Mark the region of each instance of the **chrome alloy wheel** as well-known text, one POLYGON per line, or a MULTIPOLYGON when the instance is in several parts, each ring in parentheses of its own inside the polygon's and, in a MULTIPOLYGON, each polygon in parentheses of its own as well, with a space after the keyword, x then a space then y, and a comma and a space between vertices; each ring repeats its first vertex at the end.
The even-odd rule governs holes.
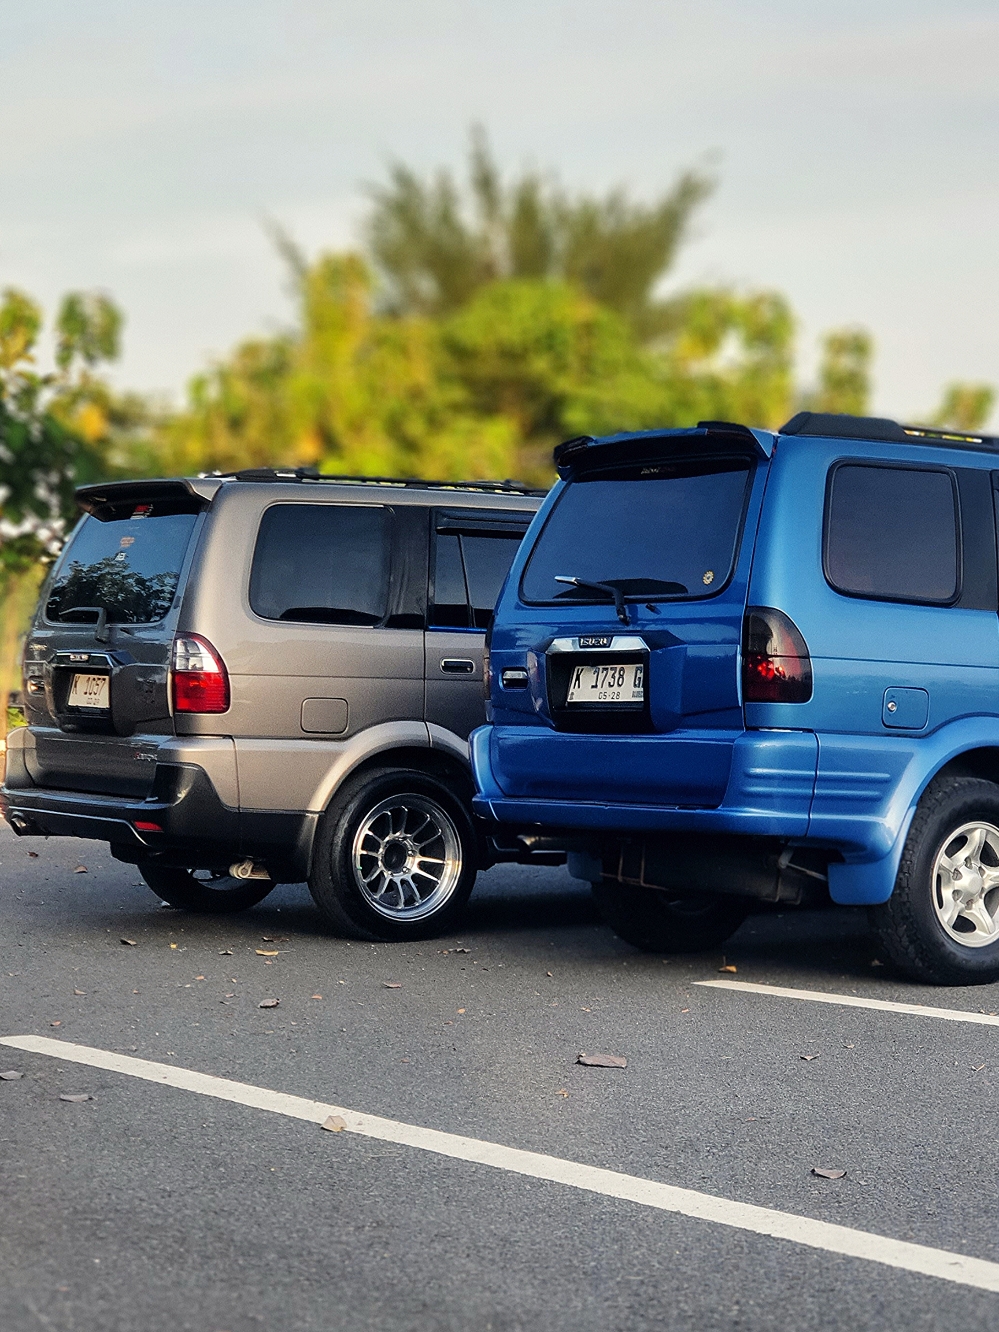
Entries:
POLYGON ((951 939, 966 947, 976 948, 999 942, 999 828, 990 824, 973 822, 961 826, 953 832, 937 854, 932 877, 933 903, 938 920, 951 939))
POLYGON ((353 839, 352 864, 357 886, 371 908, 388 919, 413 921, 422 919, 439 909, 454 893, 462 874, 462 845, 454 822, 440 805, 423 795, 399 793, 378 803, 362 820, 353 839))

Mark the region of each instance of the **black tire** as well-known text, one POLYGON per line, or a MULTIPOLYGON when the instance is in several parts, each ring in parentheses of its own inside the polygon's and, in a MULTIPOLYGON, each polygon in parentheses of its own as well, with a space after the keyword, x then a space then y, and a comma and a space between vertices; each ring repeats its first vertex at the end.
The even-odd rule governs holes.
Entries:
MULTIPOLYGON (((966 825, 983 824, 999 829, 999 785, 970 777, 949 777, 932 782, 919 802, 906 841, 892 895, 885 904, 871 908, 870 917, 890 961, 909 978, 924 983, 939 985, 987 984, 999 979, 999 931, 994 942, 963 944, 958 936, 962 925, 967 926, 969 940, 975 927, 960 915, 955 918, 951 934, 944 923, 946 893, 955 897, 966 886, 961 877, 968 862, 960 853, 968 848, 967 834, 961 831, 966 825), (954 871, 943 871, 936 858, 953 849, 954 871)), ((999 858, 994 843, 984 843, 979 863, 999 871, 999 858)), ((990 916, 999 906, 999 884, 981 895, 990 916)))
POLYGON ((662 890, 623 884, 607 878, 592 884, 593 894, 603 918, 610 928, 627 942, 644 951, 656 953, 693 953, 713 949, 730 937, 748 915, 749 905, 738 899, 708 894, 679 895, 662 890))
POLYGON ((139 863, 138 869, 147 884, 161 899, 176 908, 199 914, 231 914, 245 910, 257 904, 274 889, 274 882, 267 880, 241 880, 229 875, 198 871, 149 863, 139 863))
POLYGON ((317 833, 309 885, 315 903, 338 934, 355 939, 401 942, 431 937, 449 930, 459 918, 473 887, 479 863, 478 842, 467 804, 438 780, 419 771, 380 768, 345 783, 324 814, 317 833))

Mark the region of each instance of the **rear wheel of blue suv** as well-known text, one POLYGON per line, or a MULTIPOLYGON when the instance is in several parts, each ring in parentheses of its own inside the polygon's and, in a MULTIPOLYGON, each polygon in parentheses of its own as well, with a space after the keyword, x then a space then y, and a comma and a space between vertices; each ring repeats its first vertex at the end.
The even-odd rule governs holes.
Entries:
POLYGON ((567 852, 571 873, 590 882, 611 927, 639 947, 672 952, 719 945, 752 905, 868 905, 888 956, 911 977, 929 983, 978 983, 999 979, 999 440, 867 418, 800 413, 776 433, 710 420, 688 429, 571 440, 554 451, 559 477, 511 568, 491 630, 491 723, 471 736, 477 812, 504 825, 504 837, 567 852))

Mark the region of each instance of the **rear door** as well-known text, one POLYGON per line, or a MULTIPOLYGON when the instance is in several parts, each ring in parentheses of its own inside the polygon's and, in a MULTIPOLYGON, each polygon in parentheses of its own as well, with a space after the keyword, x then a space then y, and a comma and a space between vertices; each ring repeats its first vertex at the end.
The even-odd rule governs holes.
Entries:
POLYGON ((740 685, 741 639, 754 537, 765 481, 766 463, 744 446, 697 455, 697 441, 666 441, 658 458, 643 440, 644 457, 629 461, 626 441, 605 453, 606 461, 575 470, 553 505, 520 579, 520 602, 533 627, 498 625, 493 642, 493 676, 510 667, 530 667, 530 695, 510 693, 510 714, 501 711, 502 687, 495 696, 497 767, 507 794, 593 802, 714 807, 724 800, 735 744, 744 731, 740 685), (546 745, 543 727, 574 736, 572 744, 546 745), (525 631, 534 642, 525 662, 525 631))
POLYGON ((167 692, 171 651, 180 597, 192 556, 206 500, 179 483, 110 485, 102 496, 85 495, 90 511, 74 531, 46 586, 25 651, 25 704, 32 736, 25 757, 32 778, 38 785, 129 796, 149 793, 159 739, 173 731, 167 692))
POLYGON ((443 510, 434 512, 430 606, 425 644, 426 662, 426 719, 464 738, 485 721, 483 673, 483 650, 495 603, 516 552, 532 518, 532 513, 443 510))

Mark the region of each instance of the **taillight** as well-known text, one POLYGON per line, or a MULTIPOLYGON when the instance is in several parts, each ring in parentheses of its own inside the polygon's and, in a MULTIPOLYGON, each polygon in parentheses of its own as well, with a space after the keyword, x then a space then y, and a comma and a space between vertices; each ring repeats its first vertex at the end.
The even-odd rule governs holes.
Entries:
POLYGON ((812 696, 812 670, 807 646, 800 632, 788 616, 779 610, 767 607, 749 607, 745 614, 743 630, 743 659, 742 678, 744 702, 765 702, 796 703, 807 702, 812 696))
POLYGON ((207 640, 195 634, 186 634, 175 637, 173 648, 172 679, 174 711, 186 713, 224 713, 230 706, 230 691, 227 670, 220 656, 207 640))

